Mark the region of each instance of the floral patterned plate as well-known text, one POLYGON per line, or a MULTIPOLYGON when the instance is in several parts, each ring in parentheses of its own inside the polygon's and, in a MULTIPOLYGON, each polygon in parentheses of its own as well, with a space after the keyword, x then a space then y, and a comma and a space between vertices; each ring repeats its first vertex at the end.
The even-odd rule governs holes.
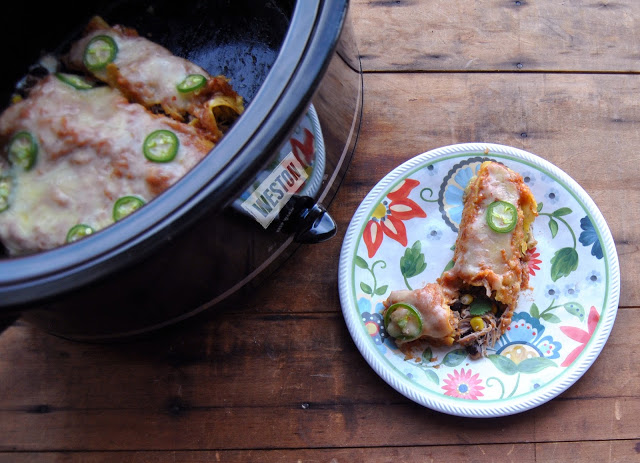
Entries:
POLYGON ((619 296, 619 266, 613 239, 603 217, 592 200, 574 180, 549 162, 522 150, 496 144, 459 144, 433 150, 409 160, 384 177, 372 190, 357 209, 344 239, 339 266, 339 292, 344 318, 358 349, 377 374, 403 395, 429 408, 453 415, 476 417, 503 416, 528 410, 557 396, 579 379, 595 360, 607 340, 615 319, 619 296), (521 174, 539 203, 539 216, 533 224, 533 232, 538 244, 530 251, 529 270, 532 289, 522 293, 511 325, 485 358, 473 360, 458 346, 435 348, 423 343, 408 353, 401 352, 385 331, 382 320, 382 303, 394 289, 415 289, 435 280, 450 265, 462 210, 462 192, 482 161, 488 159, 499 161, 521 174))

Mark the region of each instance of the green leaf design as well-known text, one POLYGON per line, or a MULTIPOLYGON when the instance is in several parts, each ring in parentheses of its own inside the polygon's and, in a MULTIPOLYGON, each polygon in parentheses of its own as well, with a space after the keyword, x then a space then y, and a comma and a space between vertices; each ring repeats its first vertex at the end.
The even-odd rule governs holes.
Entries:
POLYGON ((506 357, 500 355, 494 354, 490 354, 488 357, 494 365, 499 370, 503 373, 508 375, 512 375, 518 372, 518 368, 517 364, 510 359, 506 357))
POLYGON ((531 307, 530 312, 531 316, 535 318, 540 318, 540 314, 538 306, 534 303, 533 303, 531 307))
POLYGON ((468 354, 465 349, 456 349, 447 353, 444 358, 442 362, 445 366, 452 367, 458 366, 461 363, 467 358, 468 354))
POLYGON ((566 207, 563 207, 553 212, 552 215, 555 217, 559 217, 570 214, 573 212, 570 208, 566 207))
POLYGON ((557 235, 559 228, 557 221, 556 221, 552 218, 550 218, 549 223, 549 228, 551 232, 552 238, 556 238, 554 237, 557 235))
POLYGON ((491 304, 486 300, 480 300, 474 299, 471 304, 469 308, 470 314, 475 316, 478 315, 482 315, 491 310, 491 304))
POLYGON ((423 363, 431 363, 433 356, 432 349, 429 347, 428 347, 423 351, 422 355, 422 359, 423 363))
POLYGON ((568 302, 563 305, 563 306, 567 312, 577 317, 581 322, 584 321, 585 315, 585 311, 583 306, 577 302, 568 302))
POLYGON ((404 255, 400 260, 400 267, 402 275, 406 278, 411 278, 423 272, 427 266, 424 255, 421 251, 421 243, 418 239, 410 248, 406 248, 404 255))
POLYGON ((368 269, 368 265, 366 261, 361 257, 360 256, 356 256, 355 259, 355 265, 363 269, 368 269))
POLYGON ((536 373, 546 368, 551 366, 556 367, 557 365, 552 361, 544 357, 535 357, 526 359, 517 364, 517 368, 519 372, 527 374, 536 373))
POLYGON ((546 321, 552 323, 560 323, 561 321, 561 319, 555 315, 551 313, 543 313, 540 318, 541 318, 546 321))
POLYGON ((360 282, 360 287, 364 293, 369 295, 373 295, 373 292, 371 287, 365 283, 364 282, 360 282))
POLYGON ((556 251, 556 252, 551 260, 551 277, 554 282, 558 280, 559 278, 568 276, 572 272, 576 270, 578 266, 579 257, 577 252, 574 248, 566 247, 556 251))
POLYGON ((439 385, 439 379, 438 375, 432 370, 430 369, 427 369, 423 370, 427 378, 433 382, 437 385, 439 385))
POLYGON ((375 291, 375 295, 381 295, 385 294, 388 288, 388 285, 383 285, 385 286, 378 287, 375 291))
POLYGON ((542 202, 538 202, 537 205, 537 212, 540 212, 541 211, 543 207, 543 203, 542 202))

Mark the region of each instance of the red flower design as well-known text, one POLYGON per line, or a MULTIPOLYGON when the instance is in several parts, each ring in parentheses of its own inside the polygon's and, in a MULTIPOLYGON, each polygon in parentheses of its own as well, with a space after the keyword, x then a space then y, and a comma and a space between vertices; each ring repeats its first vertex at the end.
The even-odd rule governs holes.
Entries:
POLYGON ((588 319, 588 332, 575 327, 567 326, 560 327, 561 331, 570 338, 582 344, 577 347, 569 354, 561 365, 563 367, 569 366, 580 354, 592 336, 598 323, 600 317, 595 307, 592 305, 588 319))
POLYGON ((412 200, 408 198, 409 193, 420 183, 416 180, 410 179, 404 179, 394 190, 387 194, 386 200, 380 203, 375 209, 363 232, 363 238, 367 248, 369 258, 373 257, 383 242, 384 234, 402 245, 407 247, 407 236, 406 227, 404 221, 417 217, 424 218, 426 214, 419 205, 412 200))
POLYGON ((527 250, 528 260, 528 273, 535 277, 535 271, 539 271, 541 269, 538 265, 543 262, 539 259, 540 253, 536 252, 536 247, 527 250))

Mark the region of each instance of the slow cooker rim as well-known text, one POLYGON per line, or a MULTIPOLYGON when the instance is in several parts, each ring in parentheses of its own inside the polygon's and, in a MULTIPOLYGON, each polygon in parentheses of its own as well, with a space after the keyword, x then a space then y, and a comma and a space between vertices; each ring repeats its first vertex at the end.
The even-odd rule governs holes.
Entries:
MULTIPOLYGON (((241 130, 240 124, 232 129, 215 149, 231 156, 216 174, 192 183, 192 177, 202 176, 208 165, 193 170, 161 196, 163 201, 152 201, 133 216, 111 226, 110 232, 97 234, 85 240, 34 255, 7 259, 0 262, 4 268, 0 275, 0 308, 11 308, 38 303, 93 282, 146 256, 204 213, 204 208, 195 207, 207 201, 207 210, 222 206, 259 171, 277 146, 260 149, 255 148, 263 138, 271 141, 271 145, 278 145, 290 129, 287 125, 306 109, 317 84, 322 77, 335 48, 346 14, 348 0, 318 0, 318 2, 298 2, 278 57, 264 83, 268 83, 279 72, 285 70, 290 79, 275 96, 263 85, 243 117, 262 119, 249 136, 245 135, 240 148, 234 150, 229 147, 243 138, 233 133, 241 130), (308 68, 321 41, 317 38, 323 32, 331 37, 330 46, 324 48, 325 54, 323 62, 316 66, 315 78, 305 80, 299 70, 308 68), (305 37, 304 46, 300 47, 300 42, 292 44, 292 36, 299 32, 300 22, 295 21, 309 13, 310 9, 314 9, 313 26, 305 37), (300 60, 283 68, 278 63, 295 46, 302 48, 300 60), (277 127, 275 116, 280 124, 278 137, 265 135, 277 127), (251 110, 266 102, 271 102, 266 111, 251 110), (287 102, 298 97, 293 111, 286 107, 287 102), (336 11, 341 15, 334 28, 330 27, 336 11), (167 213, 167 203, 174 206, 167 213), (146 221, 146 227, 138 225, 146 221)), ((204 162, 215 156, 208 156, 204 162)))

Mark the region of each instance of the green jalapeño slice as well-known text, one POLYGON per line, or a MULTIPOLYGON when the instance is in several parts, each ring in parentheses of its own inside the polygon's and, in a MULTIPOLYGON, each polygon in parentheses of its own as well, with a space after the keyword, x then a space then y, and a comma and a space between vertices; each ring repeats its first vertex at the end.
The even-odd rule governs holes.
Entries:
POLYGON ((118 50, 117 45, 113 38, 107 35, 97 35, 89 41, 85 49, 83 59, 84 64, 88 69, 93 71, 102 69, 110 63, 115 60, 118 50))
POLYGON ((66 242, 69 243, 75 242, 85 237, 94 233, 94 229, 88 225, 84 224, 78 224, 72 227, 71 227, 67 234, 66 238, 66 242))
POLYGON ((169 162, 173 160, 177 153, 179 145, 179 141, 177 137, 173 132, 166 130, 157 130, 148 135, 145 140, 143 146, 143 152, 146 158, 154 162, 169 162))
POLYGON ((123 196, 116 201, 113 208, 113 217, 114 221, 118 221, 134 212, 145 204, 144 200, 138 197, 134 196, 123 196))
POLYGON ((8 157, 13 166, 18 166, 27 171, 31 169, 35 163, 38 150, 38 146, 33 136, 28 132, 22 131, 15 134, 9 143, 8 150, 8 157))
POLYGON ((8 209, 10 205, 10 200, 12 188, 13 181, 11 176, 7 175, 2 175, 0 178, 0 213, 8 209))
POLYGON ((487 208, 487 221, 490 228, 499 233, 507 233, 511 231, 515 228, 518 218, 517 208, 513 204, 503 201, 495 201, 487 208))
POLYGON ((413 305, 405 303, 396 303, 388 307, 384 316, 384 325, 387 332, 390 336, 403 341, 411 341, 419 338, 422 332, 423 324, 423 319, 421 313, 413 305))
POLYGON ((93 85, 82 77, 77 75, 64 73, 56 73, 56 77, 61 81, 71 86, 76 89, 81 90, 85 90, 92 89, 93 85))
POLYGON ((201 88, 205 85, 206 81, 206 77, 200 74, 192 74, 187 76, 184 80, 177 85, 177 90, 182 93, 186 93, 191 92, 197 90, 201 88))

